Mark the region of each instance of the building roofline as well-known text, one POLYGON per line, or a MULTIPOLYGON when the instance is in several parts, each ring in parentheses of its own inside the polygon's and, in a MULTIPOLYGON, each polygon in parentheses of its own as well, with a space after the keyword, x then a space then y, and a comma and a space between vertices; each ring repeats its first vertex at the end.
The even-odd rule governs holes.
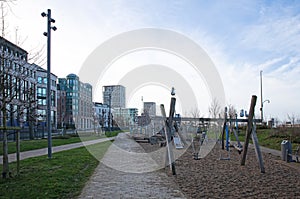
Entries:
POLYGON ((0 41, 2 39, 3 40, 16 48, 17 48, 26 53, 27 55, 28 53, 28 52, 19 46, 13 43, 5 38, 1 36, 0 37, 0 41))
MULTIPOLYGON (((47 72, 47 70, 38 65, 34 63, 33 63, 30 65, 35 65, 37 67, 37 71, 43 72, 47 72)), ((57 79, 58 76, 51 72, 51 75, 55 76, 57 79)))
POLYGON ((125 86, 121 85, 105 85, 102 87, 113 87, 120 86, 125 88, 125 86))

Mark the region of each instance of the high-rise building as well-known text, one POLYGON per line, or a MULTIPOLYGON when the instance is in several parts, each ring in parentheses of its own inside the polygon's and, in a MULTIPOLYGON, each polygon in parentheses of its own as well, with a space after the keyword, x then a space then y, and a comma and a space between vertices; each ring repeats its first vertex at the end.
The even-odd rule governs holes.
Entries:
POLYGON ((144 102, 143 106, 144 104, 143 110, 144 108, 144 114, 147 114, 151 117, 155 117, 156 115, 156 103, 154 102, 144 102))
POLYGON ((88 83, 84 83, 80 82, 79 109, 79 117, 80 119, 79 124, 79 128, 82 129, 91 129, 93 126, 93 119, 94 115, 93 111, 92 92, 92 86, 88 83))
POLYGON ((108 104, 111 108, 125 108, 126 106, 125 89, 125 87, 121 85, 111 85, 109 86, 103 86, 103 102, 104 104, 108 104))
POLYGON ((66 105, 65 114, 60 113, 58 114, 64 117, 66 123, 66 127, 80 129, 91 129, 93 122, 93 113, 92 90, 92 86, 89 84, 80 82, 79 77, 74 74, 70 74, 65 78, 59 78, 58 82, 58 86, 60 90, 66 91, 66 101, 65 99, 66 105))

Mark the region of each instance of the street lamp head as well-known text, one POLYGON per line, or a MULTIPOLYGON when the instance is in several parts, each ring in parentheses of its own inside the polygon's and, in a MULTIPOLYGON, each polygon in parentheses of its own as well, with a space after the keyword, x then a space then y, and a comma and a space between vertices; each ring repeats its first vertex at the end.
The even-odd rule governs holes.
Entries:
POLYGON ((50 21, 51 23, 55 23, 55 20, 51 18, 50 21))
POLYGON ((43 17, 47 16, 48 15, 44 12, 42 12, 41 15, 43 17))
POLYGON ((57 30, 56 26, 53 26, 52 28, 55 32, 57 30))
POLYGON ((43 35, 46 36, 48 35, 47 32, 44 32, 43 35))

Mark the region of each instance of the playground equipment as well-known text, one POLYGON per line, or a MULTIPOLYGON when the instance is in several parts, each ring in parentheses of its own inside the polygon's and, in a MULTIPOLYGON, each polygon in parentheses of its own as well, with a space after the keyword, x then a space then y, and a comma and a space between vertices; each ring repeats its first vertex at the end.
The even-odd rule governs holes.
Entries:
POLYGON ((199 155, 201 151, 203 144, 208 143, 207 132, 208 127, 209 123, 203 121, 199 123, 198 126, 196 133, 193 135, 192 133, 191 143, 193 152, 193 156, 195 160, 199 160, 200 159, 199 155))
POLYGON ((300 149, 299 144, 297 147, 294 154, 295 158, 295 160, 293 160, 292 147, 292 146, 291 142, 287 140, 283 140, 281 143, 281 154, 282 152, 281 156, 282 160, 288 162, 288 163, 291 162, 299 162, 299 151, 300 149))
POLYGON ((220 158, 218 159, 223 160, 230 160, 230 147, 229 149, 230 143, 229 130, 228 125, 227 114, 228 116, 227 110, 228 112, 227 107, 225 107, 224 116, 223 132, 222 135, 222 149, 224 149, 224 131, 225 133, 226 146, 227 156, 225 157, 223 157, 221 151, 220 154, 220 158))
POLYGON ((185 148, 190 145, 187 142, 191 141, 192 154, 194 159, 197 160, 201 159, 201 153, 208 152, 213 148, 215 143, 219 143, 220 149, 226 150, 227 155, 224 156, 224 153, 220 154, 220 160, 230 160, 230 133, 233 133, 236 138, 237 144, 232 146, 242 155, 241 160, 241 166, 245 165, 248 147, 250 138, 252 138, 261 173, 265 172, 263 161, 256 133, 256 122, 261 122, 261 120, 254 118, 254 110, 257 98, 256 96, 252 96, 251 101, 250 108, 246 119, 238 119, 236 114, 234 118, 227 118, 227 109, 225 109, 224 118, 180 118, 180 128, 178 122, 174 116, 176 99, 175 96, 171 98, 169 118, 166 115, 163 103, 160 107, 162 115, 161 117, 158 116, 152 119, 152 121, 162 121, 163 126, 160 131, 149 138, 149 143, 154 144, 160 143, 162 146, 166 146, 166 153, 165 166, 169 165, 174 176, 176 174, 175 167, 175 163, 173 151, 175 149, 179 150, 185 148), (244 145, 242 145, 238 138, 239 129, 238 128, 238 123, 247 123, 247 130, 244 145), (215 141, 210 133, 215 133, 215 141), (185 129, 185 133, 182 134, 181 129, 185 129), (209 148, 211 143, 213 143, 212 148, 209 148), (223 128, 220 127, 223 122, 223 128), (185 139, 181 138, 186 135, 185 139), (194 126, 198 124, 198 127, 194 126), (233 123, 234 125, 229 125, 233 123))
MULTIPOLYGON (((247 154, 250 137, 252 138, 253 143, 256 155, 258 160, 261 173, 264 173, 265 171, 264 165, 260 149, 258 142, 258 139, 256 133, 256 122, 258 121, 262 122, 259 120, 255 120, 254 117, 254 111, 256 103, 257 97, 258 96, 253 95, 251 99, 251 102, 249 112, 248 117, 245 121, 245 119, 239 119, 235 118, 235 122, 247 122, 247 130, 246 134, 245 141, 242 151, 240 150, 242 153, 241 166, 245 165, 246 158, 247 154)), ((229 147, 228 138, 228 127, 227 123, 228 121, 232 121, 232 119, 227 120, 227 109, 225 109, 225 118, 222 135, 221 142, 222 140, 222 149, 224 149, 224 138, 226 133, 226 149, 228 152, 228 157, 230 158, 229 150, 228 145, 229 147)), ((238 144, 238 148, 242 147, 237 138, 238 144)), ((238 130, 237 128, 237 132, 232 131, 236 134, 237 134, 238 130)))
POLYGON ((250 137, 251 135, 254 146, 257 158, 259 162, 259 165, 261 173, 265 173, 265 170, 263 161, 260 149, 258 142, 258 139, 256 133, 256 128, 254 116, 254 111, 257 99, 257 96, 253 95, 251 99, 251 101, 248 118, 247 126, 247 130, 246 134, 245 143, 243 147, 243 152, 241 162, 242 167, 245 163, 247 154, 250 137))
POLYGON ((239 138, 238 137, 239 132, 238 125, 237 114, 234 116, 236 117, 235 120, 236 118, 235 124, 235 128, 231 127, 233 128, 231 128, 234 135, 236 139, 237 144, 234 144, 234 148, 239 152, 240 155, 243 149, 242 143, 241 145, 239 138))

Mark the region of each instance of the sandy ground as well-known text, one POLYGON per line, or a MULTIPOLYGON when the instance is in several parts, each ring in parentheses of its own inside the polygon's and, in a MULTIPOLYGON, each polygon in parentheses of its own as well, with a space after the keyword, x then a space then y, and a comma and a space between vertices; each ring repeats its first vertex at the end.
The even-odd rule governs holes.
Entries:
MULTIPOLYGON (((230 154, 230 160, 220 160, 220 156, 227 157, 228 153, 220 149, 219 145, 216 145, 207 155, 199 160, 194 160, 192 154, 192 147, 188 148, 185 153, 176 160, 176 176, 171 175, 168 169, 166 169, 169 179, 176 182, 181 190, 182 193, 189 198, 300 198, 300 163, 287 163, 280 160, 280 157, 267 153, 263 153, 263 157, 265 169, 265 173, 260 173, 260 171, 254 149, 249 148, 245 167, 240 165, 241 154, 240 156, 232 147, 230 154)), ((156 150, 160 148, 158 145, 154 145, 143 143, 140 145, 148 152, 156 150)))

